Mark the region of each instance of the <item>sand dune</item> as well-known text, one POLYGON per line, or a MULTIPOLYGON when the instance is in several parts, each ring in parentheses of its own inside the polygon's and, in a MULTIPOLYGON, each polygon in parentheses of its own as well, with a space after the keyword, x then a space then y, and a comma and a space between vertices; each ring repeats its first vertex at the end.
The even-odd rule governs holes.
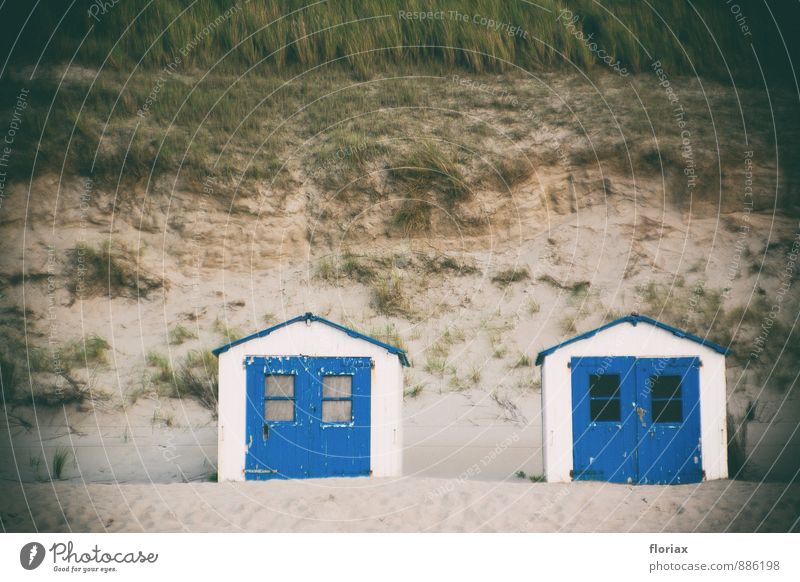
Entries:
POLYGON ((129 484, 113 485, 65 483, 28 484, 23 490, 7 485, 0 501, 0 514, 5 531, 137 532, 141 531, 354 532, 696 532, 800 531, 800 485, 723 481, 677 486, 632 486, 595 483, 553 484, 425 479, 369 479, 365 478, 235 483, 129 484))

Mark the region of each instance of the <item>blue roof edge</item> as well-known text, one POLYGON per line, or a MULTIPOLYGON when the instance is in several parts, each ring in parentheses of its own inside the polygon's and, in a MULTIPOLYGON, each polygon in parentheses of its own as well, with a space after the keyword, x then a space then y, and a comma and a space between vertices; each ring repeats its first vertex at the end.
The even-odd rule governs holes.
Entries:
POLYGON ((578 341, 589 338, 604 330, 622 323, 630 323, 635 326, 640 322, 644 322, 665 330, 679 337, 690 340, 710 348, 724 355, 730 354, 730 349, 722 346, 710 340, 703 338, 661 322, 646 316, 635 314, 631 314, 614 320, 599 327, 579 335, 539 352, 536 358, 535 365, 541 365, 545 357, 565 346, 578 341))
POLYGON ((383 348, 399 357, 402 366, 411 367, 405 350, 381 341, 352 329, 326 319, 310 312, 306 313, 295 317, 265 329, 241 338, 212 350, 212 353, 217 356, 227 351, 231 348, 254 339, 266 336, 275 331, 283 327, 304 321, 314 321, 322 323, 346 333, 348 336, 364 340, 383 348))

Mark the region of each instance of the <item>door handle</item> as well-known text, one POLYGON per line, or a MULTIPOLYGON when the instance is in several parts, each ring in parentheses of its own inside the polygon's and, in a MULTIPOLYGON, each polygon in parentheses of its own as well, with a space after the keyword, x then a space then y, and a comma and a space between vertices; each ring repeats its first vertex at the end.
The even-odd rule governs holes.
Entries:
POLYGON ((265 423, 263 426, 263 439, 266 440, 269 438, 269 425, 265 423))
POLYGON ((639 417, 639 419, 643 426, 645 426, 644 416, 646 411, 644 408, 637 406, 636 408, 636 412, 639 417))

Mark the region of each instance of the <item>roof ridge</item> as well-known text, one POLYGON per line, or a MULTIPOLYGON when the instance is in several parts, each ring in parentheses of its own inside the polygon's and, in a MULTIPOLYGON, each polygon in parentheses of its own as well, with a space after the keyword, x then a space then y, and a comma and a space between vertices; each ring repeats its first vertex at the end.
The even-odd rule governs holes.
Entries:
POLYGON ((602 325, 596 328, 573 337, 541 351, 537 355, 535 365, 541 365, 545 357, 565 346, 578 341, 592 337, 598 333, 622 323, 631 323, 634 327, 640 322, 647 323, 670 332, 679 337, 690 340, 710 348, 724 355, 730 354, 730 349, 722 346, 710 340, 700 337, 689 332, 664 323, 633 311, 632 313, 602 325))
POLYGON ((349 336, 366 341, 384 348, 388 351, 398 356, 403 366, 410 366, 406 350, 379 340, 358 331, 309 312, 303 314, 259 331, 253 333, 213 349, 212 353, 217 356, 227 351, 231 348, 241 344, 260 337, 264 337, 281 328, 303 321, 314 321, 322 323, 345 333, 349 336))

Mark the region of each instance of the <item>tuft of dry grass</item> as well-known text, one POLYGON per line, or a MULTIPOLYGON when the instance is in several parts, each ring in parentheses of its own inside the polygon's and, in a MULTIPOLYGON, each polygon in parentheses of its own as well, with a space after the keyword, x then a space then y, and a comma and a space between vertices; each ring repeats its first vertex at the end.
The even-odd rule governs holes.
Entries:
POLYGON ((525 156, 517 156, 515 157, 504 157, 495 162, 488 172, 488 177, 487 182, 495 184, 502 191, 508 191, 530 179, 534 169, 532 162, 525 156))
POLYGON ((155 351, 149 351, 146 356, 147 365, 158 369, 158 375, 154 378, 158 383, 166 384, 172 381, 173 375, 172 367, 167 357, 155 351))
POLYGON ((480 271, 474 264, 463 260, 460 261, 450 256, 444 255, 423 255, 421 260, 422 264, 422 268, 425 273, 430 274, 452 273, 461 276, 476 274, 480 271))
POLYGON ((584 280, 571 283, 563 282, 563 283, 552 276, 548 274, 543 274, 538 277, 537 280, 544 282, 554 287, 567 291, 574 296, 580 296, 588 292, 590 286, 590 282, 584 280))
POLYGON ((452 207, 459 202, 466 200, 471 194, 456 157, 447 153, 434 143, 430 142, 425 142, 412 151, 397 164, 391 171, 391 176, 405 185, 413 192, 421 192, 432 191, 438 195, 442 203, 448 207, 452 207))
POLYGON ((2 402, 11 402, 15 401, 17 393, 17 387, 19 380, 16 363, 9 357, 0 352, 0 391, 2 395, 2 402))
POLYGON ((51 478, 54 480, 61 480, 64 476, 64 471, 70 458, 72 457, 72 452, 68 449, 60 447, 54 452, 51 468, 51 478))
POLYGON ((236 341, 238 339, 245 336, 245 332, 241 328, 227 325, 228 324, 217 316, 212 325, 213 331, 223 337, 225 341, 230 342, 236 341))
POLYGON ((411 387, 407 389, 404 393, 404 398, 408 398, 412 399, 416 398, 421 395, 425 387, 425 383, 416 383, 411 387))
POLYGON ((370 329, 366 334, 378 340, 401 349, 407 351, 406 343, 394 324, 390 323, 382 327, 370 329))
POLYGON ((192 397, 209 410, 216 412, 218 399, 218 383, 217 360, 210 350, 191 350, 176 372, 174 385, 175 397, 192 397))
POLYGON ((399 207, 394 213, 391 218, 392 225, 407 234, 423 232, 429 230, 431 219, 431 204, 424 200, 417 198, 418 192, 411 193, 401 202, 399 207))
POLYGON ((447 153, 434 143, 426 142, 413 150, 397 162, 389 173, 392 182, 404 192, 404 199, 391 218, 391 224, 409 234, 426 231, 430 227, 432 211, 439 206, 450 209, 469 198, 471 193, 457 158, 453 155, 447 153))
POLYGON ((180 345, 190 339, 195 339, 199 336, 194 331, 180 324, 176 324, 173 328, 169 330, 169 343, 172 345, 180 345))
POLYGON ((527 368, 531 366, 531 359, 525 354, 520 354, 516 361, 513 363, 512 368, 527 368))
POLYGON ((152 291, 163 287, 163 281, 147 273, 138 262, 136 253, 119 243, 113 245, 107 241, 96 248, 85 244, 79 244, 68 252, 68 276, 67 289, 76 297, 87 298, 106 294, 109 298, 126 297, 135 299, 146 298, 152 291))
POLYGON ((339 257, 325 257, 318 262, 317 269, 317 277, 325 281, 335 284, 339 283, 341 278, 345 278, 351 281, 356 281, 362 284, 368 284, 374 280, 376 276, 376 270, 373 265, 374 261, 368 257, 356 255, 350 251, 346 251, 339 257))
POLYGON ((405 293, 402 279, 397 271, 393 271, 385 275, 381 275, 376 278, 372 285, 372 304, 376 311, 382 315, 408 317, 409 300, 405 293))
POLYGON ((95 334, 91 334, 86 337, 68 341, 57 349, 53 357, 48 358, 46 354, 38 353, 32 368, 39 371, 56 372, 55 359, 61 368, 68 370, 74 367, 83 367, 107 364, 107 353, 111 345, 103 338, 95 334))
POLYGON ((522 281, 530 278, 530 273, 527 268, 511 268, 505 269, 499 272, 492 277, 491 281, 501 287, 506 287, 514 283, 522 281))

